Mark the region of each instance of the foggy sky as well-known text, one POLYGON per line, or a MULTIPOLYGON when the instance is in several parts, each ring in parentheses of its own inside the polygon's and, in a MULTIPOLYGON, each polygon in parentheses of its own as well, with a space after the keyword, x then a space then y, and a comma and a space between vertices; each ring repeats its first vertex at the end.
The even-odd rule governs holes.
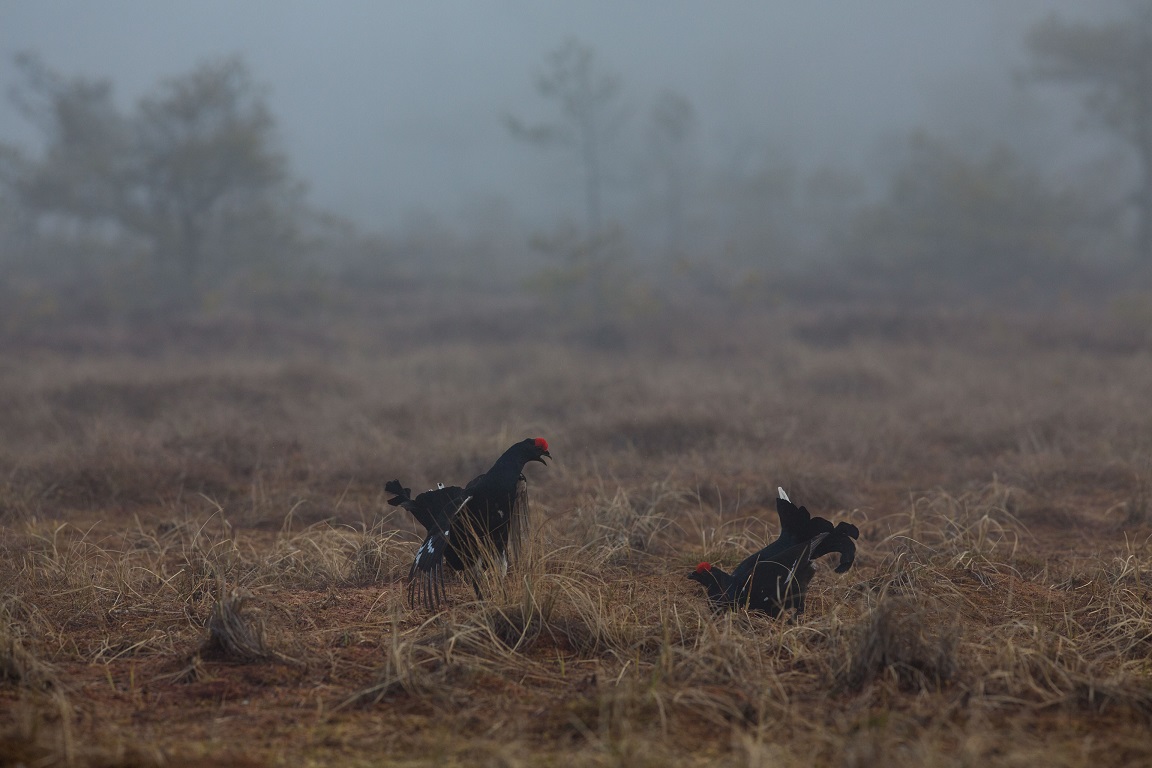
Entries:
MULTIPOLYGON (((830 163, 865 169, 883 141, 921 126, 950 135, 979 134, 1020 118, 1018 110, 1067 127, 1068 115, 1046 115, 1044 99, 1014 90, 1011 75, 1025 63, 1022 40, 1028 26, 1054 10, 1073 15, 1085 5, 1071 0, 869 0, 749 2, 533 2, 526 0, 426 2, 259 0, 199 0, 195 3, 139 0, 64 1, 0 0, 0 82, 6 93, 14 81, 12 58, 18 51, 34 51, 59 73, 111 78, 124 109, 162 78, 183 73, 207 59, 240 53, 257 81, 267 85, 282 142, 297 174, 309 183, 313 202, 375 229, 393 226, 413 210, 426 209, 451 220, 475 208, 479 199, 504 199, 518 216, 540 217, 558 205, 578 205, 578 167, 564 157, 513 142, 502 119, 508 112, 533 122, 555 114, 533 89, 546 54, 572 35, 595 48, 601 65, 623 77, 625 99, 639 121, 661 89, 672 88, 692 100, 700 122, 700 153, 705 163, 755 163, 764 151, 804 168, 830 163)), ((36 135, 6 100, 0 105, 0 139, 30 146, 36 135)))

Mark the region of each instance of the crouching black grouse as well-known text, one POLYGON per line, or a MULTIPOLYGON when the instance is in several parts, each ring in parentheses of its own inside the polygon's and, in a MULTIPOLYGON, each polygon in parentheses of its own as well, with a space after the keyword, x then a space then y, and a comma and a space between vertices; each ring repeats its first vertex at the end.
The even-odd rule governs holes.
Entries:
POLYGON ((456 571, 465 571, 478 599, 483 599, 478 579, 479 572, 494 564, 507 573, 510 552, 514 561, 518 554, 528 513, 527 489, 523 471, 526 462, 535 461, 545 464, 544 457, 551 458, 547 441, 542 438, 529 438, 515 444, 503 453, 488 471, 476 477, 463 488, 443 485, 412 498, 411 491, 395 479, 386 483, 385 490, 394 495, 389 504, 407 509, 427 530, 427 536, 417 553, 409 575, 408 597, 411 603, 419 602, 429 609, 435 608, 444 598, 444 563, 456 571))
POLYGON ((840 553, 840 560, 835 570, 840 574, 850 569, 855 558, 855 540, 859 535, 858 527, 843 521, 835 525, 821 517, 812 517, 806 508, 795 506, 781 487, 776 507, 782 525, 778 538, 760 551, 747 558, 730 574, 706 562, 700 564, 688 577, 704 586, 709 600, 716 609, 744 609, 761 611, 775 617, 783 610, 795 609, 797 615, 803 612, 807 588, 815 573, 812 561, 829 554, 840 553))

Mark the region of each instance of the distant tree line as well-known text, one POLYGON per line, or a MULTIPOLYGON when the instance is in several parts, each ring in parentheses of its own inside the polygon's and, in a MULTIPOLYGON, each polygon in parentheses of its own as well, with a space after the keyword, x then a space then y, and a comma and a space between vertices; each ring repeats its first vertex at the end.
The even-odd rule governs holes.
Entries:
MULTIPOLYGON (((733 294, 784 271, 837 276, 855 284, 952 286, 983 290, 1045 284, 1081 285, 1085 272, 1138 268, 1152 274, 1152 0, 1131 0, 1121 18, 1093 24, 1051 16, 1034 26, 1026 41, 1033 66, 1024 82, 1081 89, 1085 113, 1126 151, 1126 173, 1103 184, 1053 174, 1004 145, 975 146, 918 130, 908 136, 881 186, 834 166, 801 175, 783 152, 764 152, 764 144, 733 142, 706 169, 697 161, 702 126, 709 118, 682 94, 667 90, 642 103, 587 45, 570 38, 544 58, 534 86, 546 111, 541 119, 504 116, 510 137, 527 145, 568 153, 574 204, 551 230, 524 231, 493 206, 473 237, 458 235, 432 215, 411 218, 400 231, 365 237, 347 222, 311 209, 278 141, 266 94, 238 57, 211 61, 157 84, 127 110, 118 105, 108 80, 63 76, 29 53, 17 57, 16 105, 40 134, 35 151, 0 142, 0 278, 13 275, 12 262, 67 264, 79 297, 100 284, 122 299, 156 294, 171 306, 196 306, 212 291, 244 274, 275 274, 312 252, 344 265, 351 286, 394 285, 396 275, 415 278, 430 265, 453 263, 442 275, 468 271, 494 275, 493 265, 517 248, 530 284, 596 317, 615 307, 642 308, 653 294, 636 280, 686 284, 685 294, 733 294), (628 207, 614 191, 627 183, 635 193, 628 207)), ((0 301, 27 289, 28 281, 2 279, 0 301)))
MULTIPOLYGON (((865 195, 866 183, 830 167, 802 179, 788 162, 740 162, 702 178, 691 170, 692 141, 700 118, 689 99, 670 91, 656 98, 642 140, 660 183, 656 194, 668 239, 667 251, 678 263, 716 262, 717 249, 751 269, 802 263, 849 267, 848 273, 869 274, 890 281, 989 288, 1080 281, 1088 270, 1124 271, 1125 253, 1136 254, 1128 264, 1147 276, 1152 272, 1152 0, 1132 0, 1125 16, 1103 23, 1068 21, 1055 15, 1034 25, 1026 41, 1034 65, 1023 85, 1050 83, 1085 88, 1085 112, 1125 144, 1135 162, 1136 188, 1129 193, 1118 188, 1122 181, 1103 185, 1054 176, 1012 150, 1008 144, 973 147, 920 131, 911 133, 884 189, 865 195), (1133 232, 1128 246, 1122 233, 1133 232)), ((609 155, 619 153, 620 131, 633 112, 623 98, 623 78, 602 66, 592 48, 572 38, 547 56, 535 86, 542 100, 557 106, 554 119, 532 123, 511 115, 505 119, 512 137, 532 145, 572 150, 584 189, 583 237, 570 228, 538 240, 546 253, 567 257, 573 278, 613 267, 596 258, 623 250, 611 239, 628 212, 603 204, 609 155)))
POLYGON ((24 215, 26 228, 43 237, 79 235, 88 241, 114 240, 117 248, 145 255, 153 270, 155 288, 190 296, 217 276, 245 266, 285 257, 299 238, 295 213, 301 204, 301 188, 290 175, 286 157, 276 148, 275 123, 262 92, 238 57, 209 62, 188 73, 161 82, 126 113, 116 105, 110 81, 61 76, 31 54, 22 54, 15 60, 22 79, 13 97, 26 118, 39 129, 42 148, 33 156, 4 146, 0 177, 5 193, 24 215))
POLYGON ((1129 0, 1126 15, 1105 23, 1070 21, 1054 15, 1034 27, 1027 40, 1035 61, 1034 76, 1038 79, 1084 89, 1084 109, 1092 119, 1126 144, 1135 158, 1138 182, 1126 201, 1136 210, 1136 251, 1140 260, 1152 268, 1152 0, 1129 0))

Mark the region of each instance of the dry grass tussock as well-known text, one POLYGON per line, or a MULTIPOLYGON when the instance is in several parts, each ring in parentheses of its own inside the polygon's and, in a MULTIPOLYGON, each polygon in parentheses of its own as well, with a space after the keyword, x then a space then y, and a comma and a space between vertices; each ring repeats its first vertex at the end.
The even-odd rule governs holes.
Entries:
POLYGON ((420 336, 419 323, 382 309, 375 323, 404 331, 403 341, 337 321, 286 349, 254 346, 215 355, 174 342, 161 358, 109 343, 68 355, 14 348, 0 378, 0 536, 0 763, 136 765, 410 762, 449 765, 1108 765, 1152 763, 1152 520, 1152 413, 1145 407, 1152 363, 1147 345, 1109 344, 1099 330, 1123 322, 1084 314, 909 317, 782 307, 687 324, 624 326, 610 349, 567 331, 484 334, 483 325, 441 318, 441 336, 420 336), (420 536, 403 511, 385 505, 384 482, 397 476, 415 489, 467 481, 511 443, 529 434, 548 437, 555 462, 527 467, 534 521, 522 557, 506 579, 482 575, 483 603, 457 578, 442 609, 433 613, 407 605, 404 580, 420 536), (821 563, 800 619, 712 613, 687 573, 702 559, 730 568, 775 535, 775 486, 817 513, 861 527, 857 565, 843 576, 821 563))

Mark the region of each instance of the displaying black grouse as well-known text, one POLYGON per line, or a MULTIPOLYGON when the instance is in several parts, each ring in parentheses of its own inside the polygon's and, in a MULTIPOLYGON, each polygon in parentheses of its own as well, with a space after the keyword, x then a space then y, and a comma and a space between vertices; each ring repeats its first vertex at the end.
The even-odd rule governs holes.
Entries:
POLYGON ((470 481, 464 488, 443 485, 412 498, 410 491, 395 480, 387 482, 384 489, 395 496, 388 503, 406 509, 426 528, 428 535, 417 553, 409 575, 409 601, 421 603, 430 609, 437 606, 444 597, 444 563, 456 571, 466 572, 478 598, 483 599, 478 580, 479 572, 491 565, 498 565, 503 573, 507 572, 510 551, 514 561, 518 553, 528 513, 527 489, 523 471, 526 462, 537 461, 545 465, 544 457, 551 458, 547 441, 542 438, 529 438, 515 444, 503 453, 489 470, 470 481))
POLYGON ((795 506, 781 487, 776 509, 782 526, 778 538, 761 550, 747 558, 730 574, 704 561, 688 577, 705 587, 709 600, 716 609, 745 609, 762 611, 775 618, 781 610, 795 609, 797 614, 803 613, 807 588, 815 573, 812 561, 829 554, 840 553, 840 560, 835 570, 840 574, 850 569, 855 558, 855 540, 860 535, 857 527, 844 521, 835 525, 823 518, 811 516, 806 508, 795 506))

